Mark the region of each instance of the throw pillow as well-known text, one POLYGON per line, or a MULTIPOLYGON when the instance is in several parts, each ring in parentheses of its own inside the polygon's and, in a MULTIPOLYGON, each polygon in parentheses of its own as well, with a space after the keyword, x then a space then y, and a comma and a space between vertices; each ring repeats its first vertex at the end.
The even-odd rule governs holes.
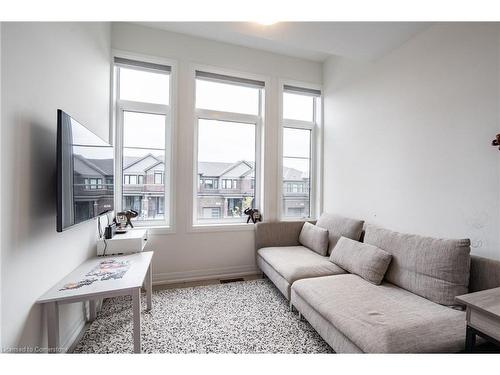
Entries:
POLYGON ((328 230, 319 227, 308 222, 305 222, 300 233, 299 242, 310 249, 325 257, 328 249, 328 230))
POLYGON ((330 261, 349 272, 355 274, 376 285, 381 284, 392 257, 391 254, 375 246, 352 240, 345 237, 341 237, 334 248, 330 256, 330 261))

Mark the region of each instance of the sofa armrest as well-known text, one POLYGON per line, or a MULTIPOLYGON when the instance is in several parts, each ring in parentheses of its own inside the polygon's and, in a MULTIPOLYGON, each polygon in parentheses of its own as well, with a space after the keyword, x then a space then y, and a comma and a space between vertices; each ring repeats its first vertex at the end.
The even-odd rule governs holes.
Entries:
POLYGON ((469 293, 500 287, 500 261, 498 260, 490 259, 474 255, 471 255, 470 275, 469 286, 469 293))
POLYGON ((257 223, 255 228, 255 242, 256 250, 266 247, 293 246, 299 246, 299 237, 304 221, 284 221, 282 222, 265 222, 257 223))

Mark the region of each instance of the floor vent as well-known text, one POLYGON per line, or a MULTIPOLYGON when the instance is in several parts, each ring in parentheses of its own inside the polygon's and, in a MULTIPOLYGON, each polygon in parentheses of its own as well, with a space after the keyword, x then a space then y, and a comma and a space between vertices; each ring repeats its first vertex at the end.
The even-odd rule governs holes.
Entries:
POLYGON ((245 281, 244 280, 243 278, 235 278, 233 279, 228 279, 220 280, 220 283, 223 284, 235 282, 245 281))

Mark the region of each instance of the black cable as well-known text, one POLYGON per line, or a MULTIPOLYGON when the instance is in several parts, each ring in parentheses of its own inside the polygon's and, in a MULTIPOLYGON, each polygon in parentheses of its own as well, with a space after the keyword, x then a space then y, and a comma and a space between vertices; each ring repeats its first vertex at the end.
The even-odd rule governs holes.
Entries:
POLYGON ((104 256, 106 255, 107 243, 106 239, 104 237, 103 242, 104 240, 104 245, 103 256, 104 256))
POLYGON ((102 238, 103 234, 102 236, 102 230, 101 225, 100 216, 98 216, 98 228, 99 238, 102 238))

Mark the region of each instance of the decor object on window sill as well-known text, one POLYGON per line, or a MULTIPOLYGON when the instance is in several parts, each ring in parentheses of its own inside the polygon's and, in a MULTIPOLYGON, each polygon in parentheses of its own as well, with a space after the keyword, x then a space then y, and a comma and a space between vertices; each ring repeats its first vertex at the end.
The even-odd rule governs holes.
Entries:
POLYGON ((262 216, 259 211, 258 209, 248 208, 244 210, 244 212, 247 216, 248 214, 247 223, 249 223, 251 219, 254 224, 258 222, 262 221, 262 216))
POLYGON ((125 211, 119 212, 114 220, 117 225, 119 229, 126 228, 129 224, 132 228, 134 227, 131 221, 131 218, 134 218, 138 216, 138 212, 134 210, 129 210, 125 211))
POLYGON ((492 142, 492 146, 498 146, 498 147, 500 151, 500 134, 497 134, 495 139, 492 142))

